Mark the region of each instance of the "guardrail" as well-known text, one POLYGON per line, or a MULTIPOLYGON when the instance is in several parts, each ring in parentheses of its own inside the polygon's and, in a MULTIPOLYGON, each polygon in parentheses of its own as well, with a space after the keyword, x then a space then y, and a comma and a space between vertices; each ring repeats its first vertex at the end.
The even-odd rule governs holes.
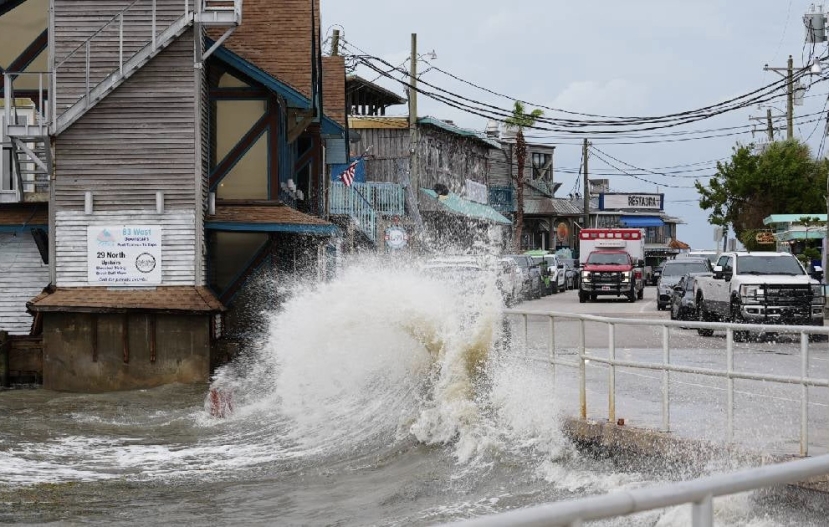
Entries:
POLYGON ((829 454, 818 457, 765 466, 730 474, 717 475, 686 482, 665 484, 654 487, 614 492, 605 495, 542 505, 451 524, 464 527, 527 526, 581 526, 584 521, 599 520, 685 504, 692 503, 692 526, 697 527, 710 527, 714 525, 713 498, 730 495, 777 485, 789 484, 829 473, 829 454))
POLYGON ((829 388, 829 378, 812 378, 808 373, 811 353, 809 335, 829 335, 829 327, 780 325, 740 324, 713 322, 681 321, 612 318, 599 316, 556 312, 542 313, 523 310, 507 310, 507 314, 521 316, 525 347, 528 346, 528 317, 548 318, 549 322, 548 359, 553 368, 559 365, 578 369, 579 402, 579 418, 587 419, 587 396, 586 385, 588 364, 599 364, 608 367, 608 397, 607 418, 609 422, 616 422, 616 368, 625 368, 662 371, 661 409, 662 431, 671 432, 670 412, 671 408, 670 377, 671 373, 693 374, 725 379, 727 396, 726 411, 726 442, 734 441, 734 380, 741 379, 800 386, 799 438, 801 456, 809 455, 809 425, 808 421, 809 387, 829 388), (734 331, 789 333, 800 334, 800 376, 795 376, 742 372, 734 368, 734 331), (671 348, 669 336, 669 328, 726 330, 726 369, 719 369, 671 364, 671 348), (662 363, 618 360, 616 354, 616 325, 643 326, 662 326, 662 363), (580 323, 578 357, 578 362, 567 361, 558 356, 555 340, 555 320, 576 320, 580 323), (585 322, 605 323, 608 327, 607 356, 601 356, 587 352, 585 322))

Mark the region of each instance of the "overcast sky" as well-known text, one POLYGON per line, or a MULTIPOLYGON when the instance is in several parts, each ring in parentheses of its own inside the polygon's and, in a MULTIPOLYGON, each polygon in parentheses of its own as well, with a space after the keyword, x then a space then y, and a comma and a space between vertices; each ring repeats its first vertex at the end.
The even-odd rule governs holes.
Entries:
MULTIPOLYGON (((805 44, 802 17, 812 4, 804 0, 756 0, 752 2, 645 0, 575 2, 560 0, 420 0, 414 3, 395 0, 322 0, 322 25, 325 35, 338 26, 348 44, 399 66, 409 57, 410 33, 418 33, 418 50, 421 55, 434 50, 438 58, 427 62, 454 75, 510 98, 496 96, 459 82, 435 70, 425 71, 430 64, 419 62, 423 80, 469 98, 508 109, 516 98, 538 106, 605 115, 658 116, 709 106, 752 91, 780 79, 776 73, 764 70, 764 65, 784 67, 790 53, 797 69, 808 61, 814 46, 805 44)), ((594 156, 589 163, 591 178, 608 177, 613 191, 665 192, 667 213, 684 219, 676 237, 700 250, 714 246, 707 211, 700 210, 693 180, 714 174, 714 161, 729 157, 737 140, 746 143, 765 139, 765 123, 759 123, 753 140, 749 116, 765 116, 766 110, 755 105, 715 117, 662 131, 623 134, 587 137, 614 164, 639 178, 624 174, 594 156), (673 134, 714 129, 709 133, 673 134), (638 171, 630 165, 662 174, 638 171), (735 134, 709 138, 701 136, 735 134)), ((533 130, 526 133, 536 142, 557 144, 554 179, 562 184, 556 197, 565 197, 574 190, 580 161, 582 135, 533 130)), ((808 114, 825 114, 829 82, 822 82, 809 88, 803 106, 795 106, 795 137, 807 139, 815 154, 820 148, 826 122, 808 114)), ((460 126, 483 131, 488 119, 419 96, 419 114, 452 120, 460 126)), ((786 101, 784 96, 772 102, 774 115, 784 115, 786 101)), ((376 82, 403 95, 403 86, 385 78, 376 82)), ((356 72, 373 81, 377 74, 362 67, 356 72)), ((816 45, 813 53, 826 56, 826 44, 816 45)), ((780 118, 778 136, 785 137, 785 118, 780 118)), ((545 110, 545 116, 562 118, 566 115, 545 110)), ((406 115, 406 105, 397 107, 392 113, 406 115)))

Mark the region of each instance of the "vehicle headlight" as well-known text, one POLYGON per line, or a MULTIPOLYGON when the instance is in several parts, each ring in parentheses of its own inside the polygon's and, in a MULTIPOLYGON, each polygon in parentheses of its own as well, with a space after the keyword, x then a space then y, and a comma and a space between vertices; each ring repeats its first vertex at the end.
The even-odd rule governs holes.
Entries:
POLYGON ((812 303, 818 305, 823 305, 825 302, 824 289, 823 285, 819 284, 814 284, 810 287, 812 287, 812 292, 813 298, 812 303))
POLYGON ((756 299, 764 297, 764 291, 762 286, 756 285, 742 285, 740 288, 740 293, 741 297, 748 299, 756 299))
POLYGON ((581 274, 581 279, 586 282, 590 282, 591 280, 591 273, 588 271, 582 271, 581 274))
POLYGON ((628 282, 631 280, 633 272, 631 271, 626 271, 622 273, 622 282, 628 282))

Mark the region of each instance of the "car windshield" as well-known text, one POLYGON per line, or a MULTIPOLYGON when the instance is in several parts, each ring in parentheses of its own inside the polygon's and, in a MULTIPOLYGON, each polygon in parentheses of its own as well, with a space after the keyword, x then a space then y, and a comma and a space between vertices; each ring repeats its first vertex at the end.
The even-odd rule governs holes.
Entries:
POLYGON ((802 268, 798 262, 794 257, 784 256, 740 255, 738 258, 737 271, 741 274, 746 274, 769 275, 773 274, 792 275, 801 275, 805 274, 802 268))
POLYGON ((662 276, 681 276, 689 273, 704 272, 709 270, 708 265, 701 261, 696 262, 673 262, 664 266, 662 270, 662 276))
POLYGON ((593 253, 588 256, 587 262, 588 264, 603 265, 625 265, 630 263, 627 253, 593 253))

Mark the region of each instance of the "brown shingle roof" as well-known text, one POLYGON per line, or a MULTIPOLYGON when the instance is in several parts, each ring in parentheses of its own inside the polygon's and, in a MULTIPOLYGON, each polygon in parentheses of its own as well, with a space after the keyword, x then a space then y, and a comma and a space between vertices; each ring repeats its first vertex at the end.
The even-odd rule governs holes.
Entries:
POLYGON ((12 226, 17 225, 48 225, 48 205, 44 203, 31 204, 22 204, 6 205, 0 206, 0 225, 12 226))
POLYGON ((240 205, 217 205, 215 215, 206 216, 206 222, 249 223, 271 224, 273 223, 301 225, 320 225, 327 226, 332 224, 317 217, 300 212, 293 208, 283 204, 264 205, 264 204, 240 205))
POLYGON ((189 286, 161 286, 154 289, 108 289, 104 287, 76 287, 58 288, 52 291, 45 291, 27 303, 27 308, 33 312, 59 312, 63 311, 100 313, 134 311, 134 310, 173 313, 206 313, 224 311, 224 307, 208 288, 189 286))

